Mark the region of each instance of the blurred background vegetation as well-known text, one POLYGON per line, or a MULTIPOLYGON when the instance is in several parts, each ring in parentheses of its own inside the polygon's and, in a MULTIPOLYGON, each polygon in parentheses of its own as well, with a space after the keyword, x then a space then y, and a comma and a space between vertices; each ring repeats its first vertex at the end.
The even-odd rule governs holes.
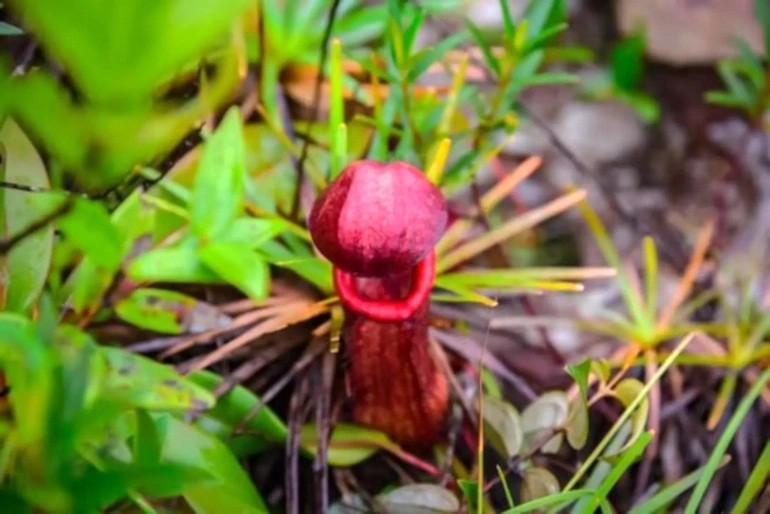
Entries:
POLYGON ((133 0, 15 0, 0 6, 0 512, 17 513, 479 512, 767 512, 770 508, 770 315, 767 247, 770 234, 770 161, 766 114, 770 101, 770 6, 765 0, 649 1, 639 0, 133 0), (438 272, 431 310, 433 350, 452 384, 453 406, 442 443, 433 448, 403 448, 384 433, 349 423, 341 310, 333 291, 330 264, 315 252, 305 222, 314 199, 348 163, 362 158, 413 163, 446 193, 452 222, 437 247, 438 272))

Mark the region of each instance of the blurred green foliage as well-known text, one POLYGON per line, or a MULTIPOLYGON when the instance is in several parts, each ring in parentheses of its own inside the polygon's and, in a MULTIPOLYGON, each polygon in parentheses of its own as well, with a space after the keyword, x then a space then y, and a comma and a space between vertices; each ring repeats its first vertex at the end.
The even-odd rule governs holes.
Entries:
MULTIPOLYGON (((234 0, 48 1, 17 0, 10 6, 21 28, 0 22, 0 35, 32 34, 43 55, 27 72, 12 76, 9 63, 0 61, 0 180, 21 187, 0 190, 0 250, 0 303, 0 369, 9 393, 0 398, 0 512, 157 512, 172 499, 199 513, 267 512, 266 504, 237 459, 286 443, 288 429, 282 420, 249 390, 239 385, 215 400, 224 378, 206 370, 183 378, 171 368, 88 336, 90 322, 116 319, 159 334, 185 334, 185 317, 204 302, 174 289, 174 284, 228 284, 250 299, 264 300, 276 274, 289 272, 327 298, 333 294, 330 263, 315 254, 305 225, 294 216, 299 162, 316 194, 352 159, 407 160, 421 167, 448 195, 466 187, 503 148, 522 116, 521 94, 527 87, 580 81, 563 63, 587 58, 584 50, 559 45, 569 15, 565 0, 532 0, 517 20, 505 0, 500 1, 501 30, 490 34, 467 20, 464 27, 431 45, 419 43, 428 19, 461 8, 462 1, 340 1, 329 35, 321 29, 333 3, 328 0, 234 0), (308 73, 295 98, 286 82, 299 71, 308 73), (316 113, 296 120, 288 100, 316 113), (317 69, 326 36, 330 36, 326 69, 317 69), (318 76, 321 104, 307 105, 318 76), (436 75, 449 84, 440 91, 430 84, 436 75), (464 49, 472 45, 480 51, 473 64, 464 49), (471 64, 484 78, 468 76, 471 64)), ((579 394, 547 391, 519 410, 505 400, 491 375, 484 373, 480 423, 487 436, 475 470, 454 469, 468 505, 480 513, 484 507, 484 450, 517 464, 521 479, 512 493, 501 467, 499 475, 511 513, 571 506, 573 513, 609 509, 608 494, 651 441, 649 391, 683 351, 687 340, 671 354, 654 354, 664 363, 642 382, 600 360, 568 367, 579 394), (565 485, 532 456, 569 446, 577 451, 594 441, 588 429, 588 408, 604 397, 618 401, 623 414, 565 485)), ((496 303, 477 290, 576 290, 579 269, 464 270, 455 268, 551 215, 546 208, 472 236, 475 220, 460 220, 441 243, 439 287, 452 293, 434 300, 496 303)), ((596 216, 586 216, 608 263, 614 267, 627 312, 577 324, 652 351, 675 336, 703 326, 686 323, 689 305, 674 305, 674 318, 660 321, 657 249, 646 239, 641 292, 596 216)), ((658 104, 643 92, 644 39, 640 32, 617 43, 599 80, 582 86, 590 98, 623 100, 649 123, 659 119, 658 104)), ((767 108, 766 65, 743 44, 740 58, 719 64, 728 91, 709 93, 709 101, 741 108, 758 119, 767 108)), ((736 388, 737 373, 767 357, 768 318, 740 305, 724 365, 734 372, 723 381, 719 402, 728 402, 736 388)), ((403 460, 427 466, 379 431, 340 423, 331 431, 327 461, 334 466, 355 466, 383 450, 403 460)), ((385 491, 376 498, 398 509, 421 508, 436 512, 456 511, 457 495, 437 485, 414 484, 385 491)), ((716 454, 710 462, 636 506, 637 513, 663 508, 697 484, 707 483, 723 460, 716 454)), ((479 200, 482 217, 509 195, 518 182, 506 179, 479 200)), ((318 455, 318 426, 306 423, 298 436, 305 456, 318 455)), ((765 451, 742 497, 748 503, 767 474, 770 451, 765 451)), ((770 11, 758 1, 757 12, 770 42, 770 11)), ((580 200, 573 192, 567 206, 580 200)))

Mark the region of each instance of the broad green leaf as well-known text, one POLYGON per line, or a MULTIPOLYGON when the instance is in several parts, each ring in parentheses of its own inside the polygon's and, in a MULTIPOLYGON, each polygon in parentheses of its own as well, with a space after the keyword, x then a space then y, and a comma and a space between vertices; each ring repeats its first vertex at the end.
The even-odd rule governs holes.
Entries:
MULTIPOLYGON (((217 429, 218 434, 229 446, 235 443, 234 439, 241 437, 248 439, 240 446, 249 448, 251 453, 270 446, 281 443, 285 440, 287 433, 287 427, 279 417, 267 405, 260 405, 260 400, 254 393, 242 386, 236 386, 224 395, 218 398, 216 404, 206 412, 199 422, 203 426, 208 426, 204 418, 214 419, 222 423, 217 429), (233 436, 232 432, 234 428, 242 425, 245 432, 245 436, 233 436), (246 416, 259 405, 259 410, 246 421, 246 416)), ((203 370, 190 376, 189 380, 205 388, 213 393, 223 380, 218 374, 203 370)))
POLYGON ((196 247, 189 245, 181 245, 174 247, 161 247, 140 255, 129 264, 127 270, 128 276, 133 280, 141 282, 213 283, 220 283, 224 281, 215 273, 200 261, 196 247))
POLYGON ((72 308, 79 314, 91 309, 98 309, 103 294, 109 287, 112 282, 113 274, 109 271, 96 265, 93 259, 87 256, 81 260, 68 282, 72 284, 72 308))
POLYGON ((195 181, 190 208, 193 229, 196 235, 205 240, 220 237, 226 234, 243 208, 243 195, 245 176, 245 149, 239 108, 233 107, 228 111, 219 127, 205 142, 195 181))
MULTIPOLYGON (((624 407, 628 407, 636 399, 644 388, 644 384, 638 380, 633 378, 626 378, 619 382, 614 388, 613 393, 618 400, 622 403, 624 407)), ((632 414, 632 431, 628 441, 619 453, 623 452, 635 442, 641 435, 647 422, 649 411, 649 399, 645 397, 638 407, 632 414)))
POLYGON ((99 0, 82 0, 74 10, 69 0, 52 0, 41 3, 35 0, 18 0, 12 6, 48 53, 62 63, 85 96, 96 103, 118 106, 135 105, 151 97, 160 83, 170 79, 216 45, 226 42, 226 35, 242 10, 247 4, 246 0, 226 0, 211 3, 205 0, 143 0, 121 3, 103 2, 99 0))
POLYGON ((187 378, 181 376, 170 366, 158 363, 148 358, 134 354, 122 349, 103 346, 98 348, 106 365, 101 384, 100 393, 103 398, 131 407, 152 410, 186 411, 211 407, 215 402, 213 396, 205 389, 195 384, 187 378))
POLYGON ((273 219, 241 217, 235 220, 229 230, 219 239, 223 242, 229 242, 247 246, 253 249, 260 247, 263 243, 273 238, 282 232, 287 230, 287 222, 277 218, 273 219))
POLYGON ((239 289, 253 299, 261 299, 267 296, 269 281, 269 269, 267 263, 248 246, 244 244, 212 242, 201 247, 197 253, 204 264, 221 278, 239 289))
POLYGON ((113 224, 107 211, 103 204, 83 198, 77 198, 70 212, 61 218, 58 223, 59 227, 69 241, 91 259, 95 264, 108 271, 114 271, 119 267, 123 256, 125 241, 124 237, 113 224))
POLYGON ((168 415, 154 415, 159 431, 165 435, 162 445, 162 462, 170 463, 204 471, 209 475, 210 480, 192 482, 183 490, 183 496, 197 514, 207 514, 240 513, 247 514, 268 513, 267 507, 249 477, 224 444, 211 435, 197 428, 168 415))
MULTIPOLYGON (((355 465, 369 458, 381 449, 388 449, 397 448, 396 444, 385 434, 379 431, 356 425, 344 423, 340 423, 335 426, 332 432, 328 446, 328 461, 331 465, 343 467, 355 465)), ((317 432, 314 424, 307 424, 302 427, 301 434, 301 449, 311 455, 315 455, 317 451, 317 432)))
POLYGON ((519 415, 515 408, 507 402, 486 395, 483 400, 484 434, 489 443, 499 455, 507 459, 514 457, 518 454, 522 444, 523 436, 519 415))
MULTIPOLYGON (((521 427, 524 434, 525 448, 529 451, 535 443, 542 442, 541 439, 552 433, 556 432, 564 426, 568 418, 569 404, 566 394, 560 391, 551 391, 543 394, 523 410, 521 416, 521 427)), ((545 453, 554 453, 560 448, 562 440, 561 434, 549 438, 547 443, 542 445, 541 451, 545 453)))
POLYGON ((116 314, 123 320, 140 327, 162 333, 173 334, 183 333, 182 321, 197 302, 195 298, 173 291, 149 288, 143 288, 132 291, 130 295, 119 302, 115 307, 116 314))
MULTIPOLYGON (((9 311, 24 312, 35 302, 45 284, 51 262, 53 239, 53 225, 49 225, 17 244, 5 258, 0 257, 0 306, 9 311)), ((35 148, 13 119, 8 118, 0 130, 0 180, 41 189, 49 189, 49 181, 43 162, 35 148)), ((18 233, 43 216, 48 211, 42 211, 35 206, 32 197, 35 193, 3 188, 0 192, 0 237, 7 237, 18 233)))
POLYGON ((522 473, 521 497, 524 504, 540 498, 547 497, 559 493, 560 487, 558 480, 551 472, 544 468, 540 467, 528 467, 522 473))
POLYGON ((397 488, 377 496, 377 500, 387 511, 402 514, 432 514, 457 513, 460 507, 460 502, 452 492, 440 486, 432 484, 411 484, 397 488))

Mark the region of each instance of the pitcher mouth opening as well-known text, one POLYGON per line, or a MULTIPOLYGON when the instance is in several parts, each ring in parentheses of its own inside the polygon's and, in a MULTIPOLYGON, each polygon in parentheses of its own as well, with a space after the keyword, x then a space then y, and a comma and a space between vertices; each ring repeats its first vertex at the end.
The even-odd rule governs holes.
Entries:
POLYGON ((341 303, 350 311, 377 321, 388 322, 394 322, 403 321, 413 316, 429 296, 435 279, 436 269, 436 260, 435 251, 431 250, 413 269, 411 289, 405 298, 397 300, 374 300, 363 297, 357 292, 355 276, 335 266, 333 272, 335 288, 340 298, 341 303))

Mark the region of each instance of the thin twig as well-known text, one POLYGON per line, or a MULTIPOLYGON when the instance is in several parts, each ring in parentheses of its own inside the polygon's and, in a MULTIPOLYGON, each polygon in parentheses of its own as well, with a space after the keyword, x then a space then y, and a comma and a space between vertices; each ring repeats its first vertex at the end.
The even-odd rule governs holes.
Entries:
POLYGON ((65 215, 71 210, 74 204, 74 196, 68 196, 58 207, 48 214, 33 222, 16 234, 8 238, 0 239, 0 255, 6 255, 18 244, 28 237, 48 226, 52 222, 65 215))
POLYGON ((337 354, 327 351, 320 361, 320 371, 319 375, 320 385, 320 393, 316 400, 317 451, 313 464, 316 491, 315 498, 316 504, 315 513, 327 514, 329 504, 329 481, 328 446, 332 423, 330 412, 331 395, 335 372, 337 354))
MULTIPOLYGON (((0 181, 0 188, 12 189, 15 190, 33 193, 44 192, 50 191, 50 190, 33 186, 11 182, 4 181, 0 181)), ((0 154, 0 162, 2 162, 2 157, 0 154)))
MULTIPOLYGON (((319 58, 317 74, 315 79, 313 95, 313 102, 310 122, 307 127, 311 127, 317 120, 320 113, 320 97, 325 65, 328 55, 328 48, 334 23, 341 1, 339 0, 333 0, 324 29, 319 58)), ((301 192, 306 172, 305 165, 308 156, 309 148, 309 138, 304 138, 300 154, 297 164, 297 177, 292 206, 290 213, 290 219, 296 220, 299 212, 301 192)))
POLYGON ((577 157, 566 145, 549 125, 544 120, 534 113, 530 107, 524 102, 519 100, 519 105, 523 113, 537 126, 544 131, 549 141, 573 166, 581 175, 591 180, 598 186, 599 190, 609 206, 623 221, 631 226, 635 232, 651 233, 655 232, 660 239, 668 244, 661 245, 661 255, 674 269, 681 270, 684 266, 684 259, 678 245, 665 233, 658 231, 653 231, 645 220, 634 217, 623 208, 616 196, 607 186, 592 173, 588 166, 577 157), (670 249, 675 247, 676 253, 670 249))
POLYGON ((307 376, 303 376, 298 382, 292 395, 290 401, 288 417, 288 435, 286 443, 286 469, 285 482, 286 514, 299 514, 301 505, 299 499, 299 452, 301 440, 300 435, 301 427, 306 418, 306 402, 309 392, 309 382, 307 376))

